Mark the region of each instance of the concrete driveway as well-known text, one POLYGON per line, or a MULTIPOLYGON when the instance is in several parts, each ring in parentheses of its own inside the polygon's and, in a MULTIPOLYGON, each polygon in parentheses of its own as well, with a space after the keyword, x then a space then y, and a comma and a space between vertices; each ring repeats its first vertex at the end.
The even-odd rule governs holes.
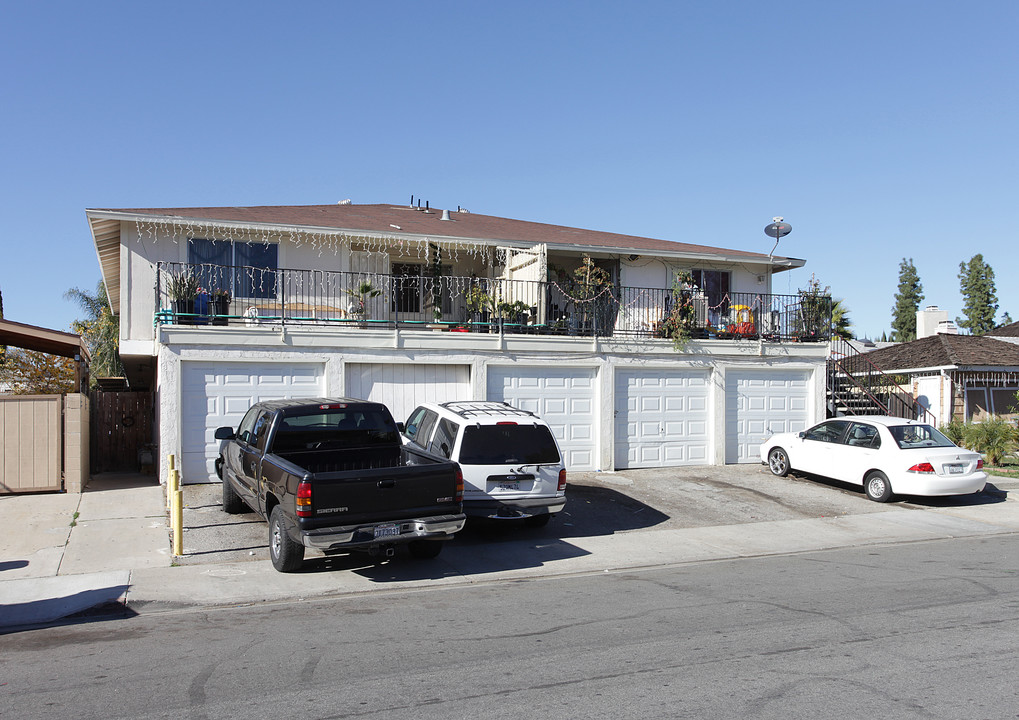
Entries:
MULTIPOLYGON (((541 541, 603 536, 646 531, 697 528, 881 513, 904 508, 969 506, 1002 502, 1005 496, 993 487, 978 495, 948 498, 905 498, 886 505, 868 501, 859 487, 795 475, 776 479, 761 465, 728 465, 618 471, 611 473, 579 472, 569 474, 566 509, 542 529, 527 528, 515 523, 470 521, 444 552, 518 540, 541 541)), ((188 565, 256 560, 268 561, 267 526, 256 514, 226 515, 221 509, 219 484, 184 486, 185 521, 184 556, 177 559, 177 564, 188 565)), ((322 557, 309 550, 307 558, 322 557)))

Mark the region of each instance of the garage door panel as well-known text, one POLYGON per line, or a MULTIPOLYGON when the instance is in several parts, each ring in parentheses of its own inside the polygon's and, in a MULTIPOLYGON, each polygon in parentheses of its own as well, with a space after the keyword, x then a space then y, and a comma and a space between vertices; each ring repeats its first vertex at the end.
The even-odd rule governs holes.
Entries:
POLYGON ((615 385, 617 415, 615 429, 615 464, 617 468, 657 467, 698 463, 707 458, 708 440, 708 372, 697 370, 617 370, 615 385))
POLYGON ((488 399, 506 402, 539 415, 549 424, 560 445, 568 470, 595 470, 596 447, 597 443, 594 388, 595 369, 589 368, 552 368, 529 366, 507 367, 489 367, 488 372, 488 399))
POLYGON ((470 367, 466 365, 452 365, 393 363, 350 363, 345 367, 346 381, 346 392, 348 396, 386 404, 396 421, 405 421, 416 406, 424 402, 441 403, 472 399, 470 383, 470 367))
POLYGON ((726 384, 726 442, 725 457, 727 463, 759 463, 759 444, 770 435, 779 432, 797 432, 806 426, 809 395, 809 370, 728 370, 726 384))
POLYGON ((247 409, 255 402, 284 398, 316 397, 324 394, 323 385, 324 366, 320 363, 202 362, 184 361, 181 366, 181 461, 180 465, 183 483, 215 482, 214 462, 220 445, 213 435, 218 427, 229 426, 236 428, 247 409))

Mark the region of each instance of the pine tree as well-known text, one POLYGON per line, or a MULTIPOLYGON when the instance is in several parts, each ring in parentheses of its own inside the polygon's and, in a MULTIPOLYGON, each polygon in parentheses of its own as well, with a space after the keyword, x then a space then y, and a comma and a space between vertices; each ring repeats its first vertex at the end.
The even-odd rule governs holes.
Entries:
POLYGON ((900 264, 898 291, 894 296, 895 304, 892 310, 892 329, 891 340, 898 342, 908 342, 916 339, 916 314, 924 297, 923 290, 918 274, 912 260, 903 258, 900 264))
POLYGON ((995 318, 998 308, 993 269, 983 261, 982 254, 975 254, 968 263, 961 263, 959 276, 961 293, 963 297, 963 312, 965 319, 957 318, 956 322, 961 327, 967 329, 974 335, 982 335, 995 327, 995 318))

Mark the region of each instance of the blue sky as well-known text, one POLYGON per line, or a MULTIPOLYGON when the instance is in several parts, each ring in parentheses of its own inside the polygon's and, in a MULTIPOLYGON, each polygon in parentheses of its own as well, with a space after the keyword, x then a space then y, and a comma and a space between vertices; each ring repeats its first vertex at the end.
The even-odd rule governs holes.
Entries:
POLYGON ((795 228, 776 253, 807 259, 806 268, 776 277, 775 292, 793 293, 814 275, 847 303, 858 334, 874 337, 889 329, 901 258, 914 258, 928 302, 960 316, 959 263, 980 252, 995 271, 1000 310, 1019 320, 1019 290, 1011 280, 1019 222, 1019 92, 1019 3, 1010 1, 715 2, 436 2, 1 3, 0 8, 0 158, 0 283, 6 319, 65 330, 81 311, 62 296, 69 287, 93 288, 101 275, 83 211, 89 207, 134 207, 407 202, 412 194, 438 207, 464 206, 473 212, 767 253, 773 243, 762 231, 774 215, 784 216, 795 228))

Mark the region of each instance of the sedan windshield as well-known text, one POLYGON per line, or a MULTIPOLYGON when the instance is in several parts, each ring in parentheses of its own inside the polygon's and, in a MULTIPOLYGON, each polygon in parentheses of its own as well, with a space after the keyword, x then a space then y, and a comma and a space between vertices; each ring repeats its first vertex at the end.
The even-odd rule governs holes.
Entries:
POLYGON ((903 425, 887 427, 898 446, 903 449, 938 447, 955 447, 954 443, 934 427, 927 425, 903 425))

